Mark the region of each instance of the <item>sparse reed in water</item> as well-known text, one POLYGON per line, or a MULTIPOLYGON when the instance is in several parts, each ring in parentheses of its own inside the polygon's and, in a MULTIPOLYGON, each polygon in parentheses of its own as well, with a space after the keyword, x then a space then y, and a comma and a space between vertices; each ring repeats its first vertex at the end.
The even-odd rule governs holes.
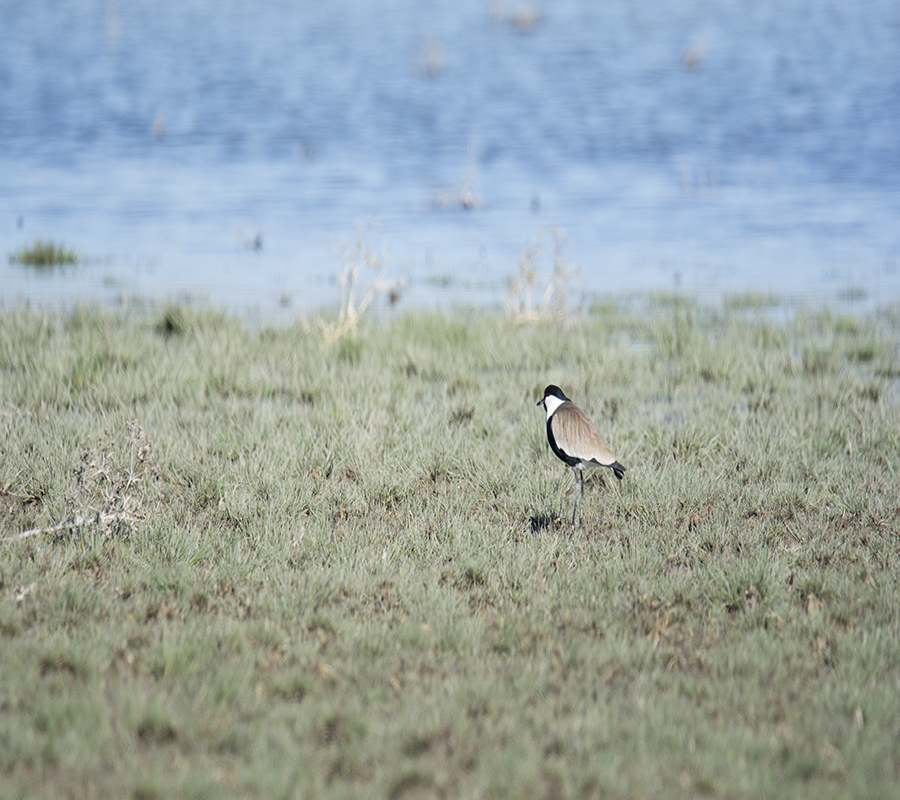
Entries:
POLYGON ((538 278, 538 262, 543 247, 541 239, 546 232, 542 231, 535 243, 525 248, 519 258, 519 274, 510 280, 506 306, 507 312, 516 324, 525 324, 569 319, 572 312, 569 303, 569 283, 579 272, 579 268, 567 266, 564 254, 566 239, 564 231, 557 228, 553 230, 553 268, 539 301, 535 304, 534 296, 538 278))
POLYGON ((37 267, 49 267, 70 264, 78 264, 79 258, 77 251, 65 248, 62 244, 57 245, 52 239, 45 240, 38 238, 33 245, 21 248, 10 254, 9 259, 12 264, 30 265, 37 267))
MULTIPOLYGON (((384 248, 377 252, 367 243, 363 229, 357 224, 354 228, 354 244, 344 243, 341 248, 344 263, 338 277, 341 290, 341 297, 338 318, 335 322, 319 320, 325 344, 331 344, 346 336, 354 334, 367 311, 380 295, 387 295, 393 299, 399 286, 399 281, 384 278, 382 274, 388 260, 388 255, 384 248), (368 270, 369 280, 361 282, 361 270, 368 270), (357 301, 357 294, 364 289, 361 299, 357 301)), ((372 230, 371 223, 366 230, 372 230)))

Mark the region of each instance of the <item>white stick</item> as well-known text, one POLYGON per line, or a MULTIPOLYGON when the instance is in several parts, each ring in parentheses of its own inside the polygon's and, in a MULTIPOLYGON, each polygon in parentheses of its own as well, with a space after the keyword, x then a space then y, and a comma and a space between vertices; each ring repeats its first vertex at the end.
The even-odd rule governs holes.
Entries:
POLYGON ((116 521, 132 516, 122 512, 115 512, 106 514, 99 514, 93 517, 88 518, 78 515, 74 519, 65 521, 56 525, 28 530, 2 540, 5 542, 24 539, 32 536, 50 534, 65 530, 81 527, 87 524, 98 522, 103 526, 116 521))

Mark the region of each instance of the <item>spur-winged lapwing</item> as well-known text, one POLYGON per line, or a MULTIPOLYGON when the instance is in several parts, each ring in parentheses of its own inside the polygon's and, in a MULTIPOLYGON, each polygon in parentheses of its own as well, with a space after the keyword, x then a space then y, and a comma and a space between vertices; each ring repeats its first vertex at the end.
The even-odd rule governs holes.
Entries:
MULTIPOLYGON (((610 468, 618 479, 622 480, 626 468, 618 462, 608 447, 600 438, 592 422, 556 385, 548 385, 544 391, 544 395, 537 405, 543 405, 546 411, 547 436, 552 450, 564 463, 573 468, 576 478, 576 482, 580 484, 580 496, 583 505, 584 470, 600 466, 610 468)), ((572 524, 574 525, 580 497, 576 495, 572 524)))

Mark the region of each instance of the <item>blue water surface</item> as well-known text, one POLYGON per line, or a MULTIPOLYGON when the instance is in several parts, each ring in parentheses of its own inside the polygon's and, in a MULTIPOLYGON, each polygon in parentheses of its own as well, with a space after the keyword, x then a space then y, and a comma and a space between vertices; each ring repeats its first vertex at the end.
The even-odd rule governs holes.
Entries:
POLYGON ((338 303, 340 272, 355 262, 364 281, 375 274, 365 263, 382 263, 382 276, 400 282, 400 306, 500 305, 523 264, 536 269, 535 296, 539 296, 557 259, 570 271, 569 296, 573 304, 633 292, 674 290, 706 298, 748 291, 830 302, 882 303, 900 301, 900 5, 894 0, 591 2, 516 3, 512 0, 272 2, 111 0, 0 2, 0 304, 192 300, 272 319, 338 303), (63 242, 83 255, 77 267, 42 271, 9 262, 7 256, 40 237, 63 242))

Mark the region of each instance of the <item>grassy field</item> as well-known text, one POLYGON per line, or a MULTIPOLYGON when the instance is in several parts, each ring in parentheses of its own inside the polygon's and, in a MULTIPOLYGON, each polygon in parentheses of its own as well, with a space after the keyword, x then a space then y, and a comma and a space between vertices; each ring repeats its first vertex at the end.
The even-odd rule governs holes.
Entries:
POLYGON ((900 311, 894 308, 861 320, 822 311, 775 312, 748 300, 713 309, 666 298, 598 307, 577 323, 521 326, 481 313, 409 314, 326 346, 310 327, 255 331, 226 316, 172 309, 164 315, 0 311, 0 796, 85 798, 560 797, 896 798, 900 774, 900 311), (549 451, 539 397, 547 383, 558 383, 591 417, 628 472, 621 485, 604 473, 587 480, 583 528, 571 528, 574 477, 549 451))

